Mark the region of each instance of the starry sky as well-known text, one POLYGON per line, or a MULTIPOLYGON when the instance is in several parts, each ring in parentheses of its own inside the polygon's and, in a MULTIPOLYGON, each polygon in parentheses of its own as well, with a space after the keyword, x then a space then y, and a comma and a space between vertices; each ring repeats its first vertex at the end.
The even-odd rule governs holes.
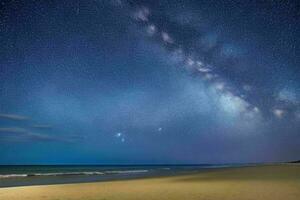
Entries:
POLYGON ((249 1, 159 0, 51 0, 47 1, 25 0, 0 0, 0 164, 184 164, 274 162, 300 159, 300 26, 300 6, 298 1, 249 1))

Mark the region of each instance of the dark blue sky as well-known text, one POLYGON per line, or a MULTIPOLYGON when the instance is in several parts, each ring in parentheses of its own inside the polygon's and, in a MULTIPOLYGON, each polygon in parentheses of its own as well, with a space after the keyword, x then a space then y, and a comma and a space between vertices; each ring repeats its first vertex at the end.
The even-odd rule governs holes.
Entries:
POLYGON ((285 161, 300 158, 300 93, 299 22, 300 10, 298 1, 173 1, 98 0, 0 1, 0 164, 155 164, 162 163, 166 164, 285 161))

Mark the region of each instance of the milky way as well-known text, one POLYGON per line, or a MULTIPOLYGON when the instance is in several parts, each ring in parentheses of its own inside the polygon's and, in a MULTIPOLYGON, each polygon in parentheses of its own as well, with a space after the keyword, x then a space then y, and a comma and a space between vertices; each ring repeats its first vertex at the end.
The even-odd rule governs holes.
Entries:
POLYGON ((300 147, 300 103, 299 40, 299 7, 296 2, 267 2, 209 1, 181 1, 81 0, 77 1, 26 2, 12 1, 1 1, 0 36, 1 48, 0 55, 0 163, 6 164, 25 163, 102 163, 106 164, 175 163, 206 163, 278 161, 299 159, 300 147))

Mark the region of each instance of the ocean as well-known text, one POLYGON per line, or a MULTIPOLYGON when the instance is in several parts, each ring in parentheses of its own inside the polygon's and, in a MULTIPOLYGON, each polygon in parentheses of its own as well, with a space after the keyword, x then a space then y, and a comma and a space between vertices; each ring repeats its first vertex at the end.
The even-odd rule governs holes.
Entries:
POLYGON ((160 176, 166 176, 170 175, 192 173, 201 170, 220 167, 228 167, 228 165, 210 165, 204 164, 206 165, 110 165, 50 165, 6 165, 0 166, 0 187, 26 186, 29 185, 62 184, 69 183, 78 183, 117 180, 141 178, 160 176))

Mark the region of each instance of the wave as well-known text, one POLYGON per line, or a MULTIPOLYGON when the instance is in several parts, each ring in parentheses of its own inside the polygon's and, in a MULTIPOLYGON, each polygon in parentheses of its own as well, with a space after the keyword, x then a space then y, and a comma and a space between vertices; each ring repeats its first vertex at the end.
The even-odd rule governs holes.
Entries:
POLYGON ((85 172, 66 172, 48 173, 40 173, 22 174, 8 174, 0 175, 0 179, 7 178, 16 178, 29 177, 33 177, 52 176, 65 176, 84 175, 88 175, 86 176, 96 175, 115 174, 125 174, 142 173, 146 173, 150 170, 116 170, 114 171, 107 171, 101 172, 97 171, 85 172))
POLYGON ((105 171, 105 174, 123 174, 138 173, 146 173, 150 171, 148 170, 117 170, 113 171, 105 171))
POLYGON ((72 175, 102 175, 105 173, 101 172, 97 172, 98 171, 94 172, 73 172, 57 173, 42 173, 28 174, 28 176, 57 176, 72 175))
POLYGON ((3 178, 13 178, 22 177, 26 177, 29 175, 27 174, 8 174, 6 175, 0 175, 0 179, 3 178))
POLYGON ((166 168, 168 167, 164 168, 158 168, 161 170, 171 170, 171 168, 166 168))
POLYGON ((57 173, 41 173, 25 174, 12 174, 0 175, 0 179, 3 178, 15 178, 26 177, 43 176, 60 176, 77 175, 105 175, 103 174, 105 173, 96 171, 94 172, 73 172, 57 173))

